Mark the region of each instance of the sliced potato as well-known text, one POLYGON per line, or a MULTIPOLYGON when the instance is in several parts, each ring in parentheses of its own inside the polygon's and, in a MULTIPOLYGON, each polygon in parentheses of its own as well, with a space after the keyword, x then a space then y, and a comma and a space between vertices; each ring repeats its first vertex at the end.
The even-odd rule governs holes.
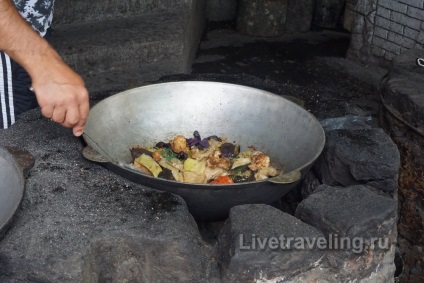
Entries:
POLYGON ((236 158, 233 163, 231 169, 234 169, 251 163, 251 159, 249 158, 236 158))
POLYGON ((187 171, 191 171, 191 169, 199 162, 195 159, 191 158, 187 158, 184 162, 184 170, 187 171))
POLYGON ((191 183, 196 183, 200 184, 205 183, 207 182, 206 175, 201 173, 192 172, 188 171, 183 171, 185 172, 182 172, 184 180, 184 182, 191 183))
POLYGON ((196 160, 191 158, 187 158, 184 163, 184 171, 188 171, 200 173, 204 173, 206 166, 206 161, 202 160, 196 160))
POLYGON ((153 176, 158 177, 159 173, 163 170, 162 169, 158 163, 151 157, 145 154, 142 154, 142 155, 135 160, 135 161, 148 169, 153 175, 153 176))
POLYGON ((136 161, 133 164, 135 168, 136 168, 144 173, 148 175, 153 176, 153 175, 147 168, 136 161))

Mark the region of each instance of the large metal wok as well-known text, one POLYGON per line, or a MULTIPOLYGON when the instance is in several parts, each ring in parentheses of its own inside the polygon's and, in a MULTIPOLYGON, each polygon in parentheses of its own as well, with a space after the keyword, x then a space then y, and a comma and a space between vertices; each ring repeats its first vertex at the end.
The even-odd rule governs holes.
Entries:
POLYGON ((213 185, 181 183, 152 177, 134 171, 123 165, 131 162, 129 147, 136 145, 152 145, 160 141, 167 141, 179 134, 190 137, 196 129, 204 136, 216 135, 228 137, 230 141, 235 141, 241 145, 242 150, 252 145, 268 154, 271 158, 284 166, 284 171, 293 177, 298 172, 304 175, 323 150, 325 139, 324 131, 315 117, 299 106, 279 96, 262 90, 238 85, 213 82, 194 82, 186 81, 151 85, 130 90, 112 96, 102 101, 92 108, 85 130, 85 139, 88 145, 104 157, 103 165, 113 171, 135 182, 182 196, 186 201, 190 211, 195 218, 203 220, 216 220, 226 218, 230 208, 236 205, 251 203, 273 203, 296 186, 299 178, 288 180, 276 179, 229 185, 213 185))
POLYGON ((14 158, 7 150, 0 146, 0 238, 2 237, 10 222, 22 199, 24 191, 24 179, 22 171, 17 162, 14 158))

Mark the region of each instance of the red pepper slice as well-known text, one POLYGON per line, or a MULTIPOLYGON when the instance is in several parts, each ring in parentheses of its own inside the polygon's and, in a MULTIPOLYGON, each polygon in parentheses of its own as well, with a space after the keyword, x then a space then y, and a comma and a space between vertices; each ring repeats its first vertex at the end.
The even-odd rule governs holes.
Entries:
POLYGON ((234 184, 234 181, 228 176, 221 176, 217 178, 210 183, 211 184, 234 184))

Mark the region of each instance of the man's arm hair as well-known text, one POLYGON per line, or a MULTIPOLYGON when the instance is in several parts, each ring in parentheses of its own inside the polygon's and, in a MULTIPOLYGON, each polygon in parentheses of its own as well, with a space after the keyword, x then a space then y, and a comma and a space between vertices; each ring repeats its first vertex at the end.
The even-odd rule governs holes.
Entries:
POLYGON ((54 59, 55 60, 61 60, 55 50, 35 31, 31 27, 21 16, 13 4, 12 0, 0 0, 0 49, 9 55, 14 60, 24 67, 31 76, 38 73, 39 69, 43 67, 43 61, 54 59))

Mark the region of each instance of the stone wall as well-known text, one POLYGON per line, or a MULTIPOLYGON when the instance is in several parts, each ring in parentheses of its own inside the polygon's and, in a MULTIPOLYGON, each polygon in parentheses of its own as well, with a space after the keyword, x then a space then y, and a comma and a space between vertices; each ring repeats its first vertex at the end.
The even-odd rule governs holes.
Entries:
POLYGON ((420 91, 424 88, 424 68, 416 66, 416 58, 424 57, 424 49, 411 49, 394 59, 388 75, 381 88, 381 94, 384 104, 384 109, 380 115, 382 124, 397 144, 402 155, 399 183, 400 216, 398 226, 399 237, 398 241, 399 253, 403 263, 403 271, 400 277, 401 282, 423 282, 424 274, 424 251, 424 237, 422 232, 424 228, 424 216, 422 212, 424 208, 424 153, 422 149, 424 145, 424 97, 420 91))
POLYGON ((387 67, 389 63, 393 58, 407 50, 414 48, 422 49, 424 42, 424 0, 359 0, 355 7, 355 17, 352 29, 352 38, 351 45, 348 52, 348 58, 364 63, 373 62, 387 67))

